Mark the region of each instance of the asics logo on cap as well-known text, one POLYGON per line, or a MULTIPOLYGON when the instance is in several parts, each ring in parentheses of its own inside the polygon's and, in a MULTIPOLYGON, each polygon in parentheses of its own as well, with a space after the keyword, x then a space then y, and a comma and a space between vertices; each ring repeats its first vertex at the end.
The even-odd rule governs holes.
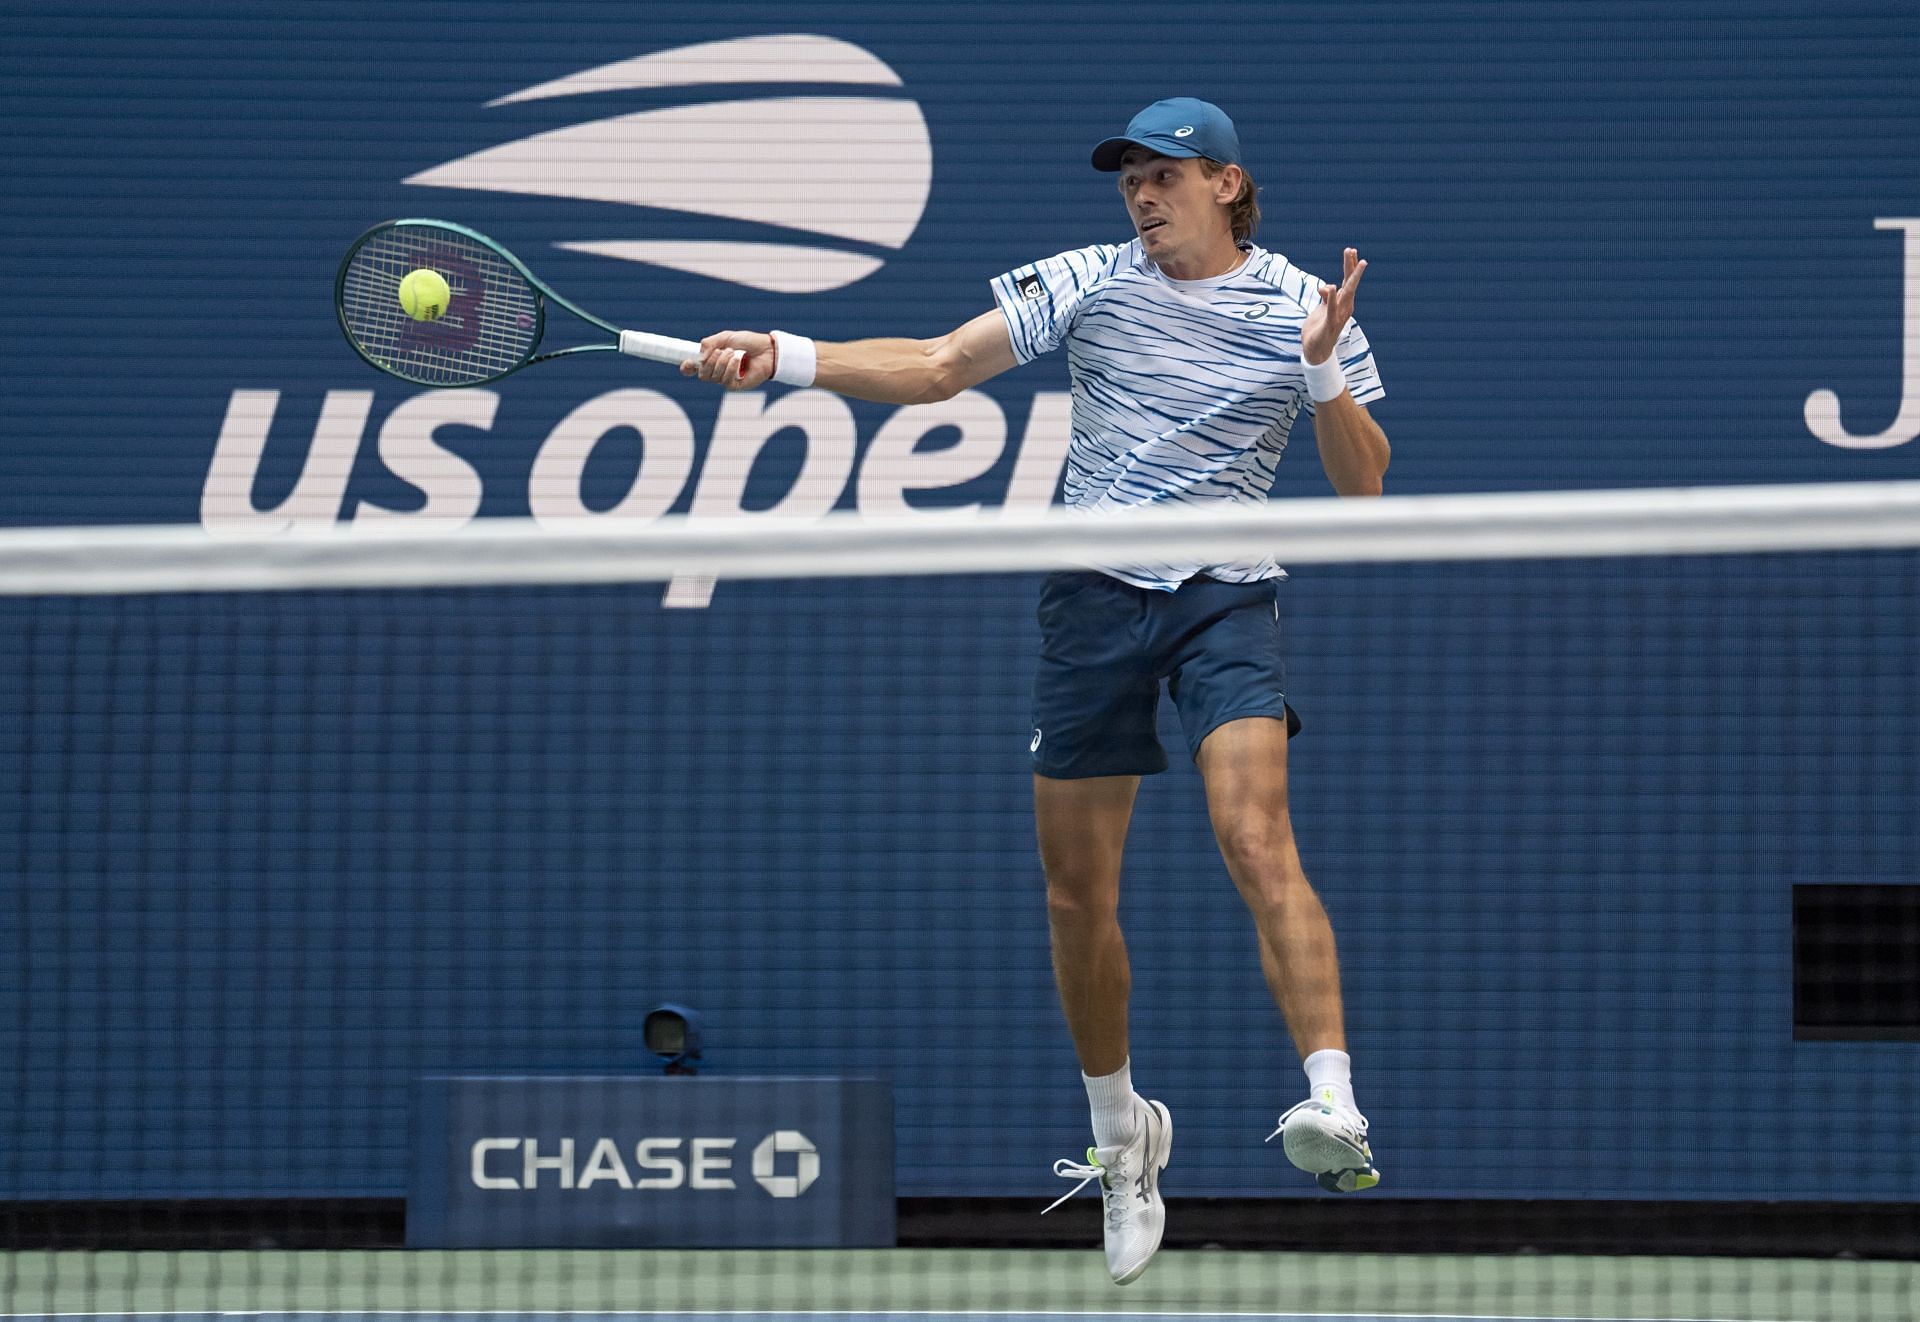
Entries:
POLYGON ((1179 128, 1175 130, 1174 136, 1180 138, 1184 138, 1191 135, 1195 130, 1193 126, 1187 125, 1179 128))
MULTIPOLYGON (((791 294, 838 289, 871 275, 885 264, 871 249, 902 249, 917 228, 931 190, 932 158, 928 127, 916 101, 897 95, 757 96, 681 105, 611 116, 519 138, 411 175, 402 182, 411 186, 478 190, 582 200, 763 225, 771 231, 765 240, 702 237, 706 227, 654 222, 670 238, 595 237, 559 242, 559 248, 688 272, 747 287, 791 294), (861 251, 818 243, 818 235, 862 246, 861 251)), ((902 80, 889 66, 859 46, 817 34, 775 34, 718 41, 671 49, 587 69, 498 97, 488 108, 553 98, 709 85, 806 84, 900 88, 902 80)))

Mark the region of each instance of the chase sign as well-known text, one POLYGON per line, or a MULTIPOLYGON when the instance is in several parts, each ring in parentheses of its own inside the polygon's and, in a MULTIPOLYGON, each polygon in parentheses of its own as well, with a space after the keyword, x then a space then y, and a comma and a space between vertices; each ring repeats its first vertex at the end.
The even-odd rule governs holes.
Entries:
POLYGON ((406 1237, 410 1247, 559 1247, 890 1246, 895 1238, 891 1090, 881 1081, 828 1078, 672 1078, 657 1076, 429 1076, 417 1082, 406 1237))

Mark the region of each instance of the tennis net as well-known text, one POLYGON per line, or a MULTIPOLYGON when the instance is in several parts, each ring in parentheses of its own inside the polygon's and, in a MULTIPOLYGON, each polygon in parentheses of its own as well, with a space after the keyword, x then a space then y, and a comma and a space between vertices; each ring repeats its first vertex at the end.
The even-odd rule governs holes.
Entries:
POLYGON ((224 542, 188 528, 0 532, 0 800, 9 821, 4 906, 19 934, 0 1000, 11 1083, 0 1144, 1 1312, 9 1316, 249 1313, 1111 1314, 1790 1319, 1912 1318, 1920 1292, 1920 484, 1307 501, 1204 517, 1173 509, 1102 518, 986 513, 792 525, 768 518, 555 531, 490 520, 444 535, 335 534, 224 542), (1097 1197, 1037 1216, 1089 1140, 1086 1098, 1054 993, 1028 771, 1039 574, 1177 552, 1227 561, 1271 552, 1294 573, 1278 590, 1289 700, 1305 722, 1288 755, 1293 828, 1339 937, 1355 1083, 1384 1183, 1350 1199, 1321 1193, 1262 1138, 1305 1088, 1169 701, 1159 716, 1173 768, 1142 787, 1127 845, 1122 907, 1133 967, 1133 1079, 1175 1116, 1166 1250, 1125 1292, 1105 1280, 1097 1197))

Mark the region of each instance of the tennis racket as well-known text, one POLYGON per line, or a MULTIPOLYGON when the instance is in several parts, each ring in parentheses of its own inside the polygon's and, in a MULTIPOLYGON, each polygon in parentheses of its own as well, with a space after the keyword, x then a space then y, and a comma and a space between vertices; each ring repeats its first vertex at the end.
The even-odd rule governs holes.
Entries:
POLYGON ((337 272, 335 295, 339 322, 352 348, 372 366, 395 377, 428 387, 469 387, 495 382, 530 364, 581 353, 614 351, 673 366, 701 355, 696 342, 620 328, 589 313, 554 292, 500 244, 465 226, 430 219, 399 219, 375 226, 353 242, 337 272), (404 311, 399 298, 400 283, 412 270, 436 270, 447 282, 451 296, 445 313, 433 320, 415 320, 404 311), (611 335, 613 339, 538 352, 546 330, 546 303, 551 302, 611 335))

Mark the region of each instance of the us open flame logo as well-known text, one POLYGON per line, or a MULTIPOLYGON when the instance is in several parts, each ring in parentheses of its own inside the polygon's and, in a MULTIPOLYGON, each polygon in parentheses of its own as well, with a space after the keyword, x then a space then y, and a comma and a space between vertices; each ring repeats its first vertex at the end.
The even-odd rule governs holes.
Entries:
MULTIPOLYGON (((560 248, 688 272, 743 286, 782 293, 814 293, 844 287, 874 273, 911 238, 925 209, 933 173, 930 134, 918 104, 901 96, 839 95, 758 97, 675 106, 593 120, 507 142, 414 174, 406 185, 513 193, 583 200, 757 224, 781 232, 777 241, 587 237, 558 242, 560 248), (819 246, 821 235, 845 246, 819 246)), ((488 108, 552 98, 680 87, 754 84, 901 87, 901 79, 889 66, 858 46, 818 34, 775 34, 697 44, 602 65, 499 97, 488 108)))

